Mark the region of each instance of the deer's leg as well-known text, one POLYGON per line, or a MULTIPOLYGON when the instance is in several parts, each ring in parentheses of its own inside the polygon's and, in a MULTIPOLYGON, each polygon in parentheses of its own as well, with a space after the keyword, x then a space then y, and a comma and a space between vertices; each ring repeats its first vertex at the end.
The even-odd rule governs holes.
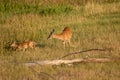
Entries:
POLYGON ((23 52, 26 51, 26 48, 23 48, 22 50, 23 52))
POLYGON ((71 43, 69 39, 68 44, 70 47, 71 45, 71 43))
POLYGON ((66 44, 66 43, 64 40, 63 42, 64 48, 66 44))

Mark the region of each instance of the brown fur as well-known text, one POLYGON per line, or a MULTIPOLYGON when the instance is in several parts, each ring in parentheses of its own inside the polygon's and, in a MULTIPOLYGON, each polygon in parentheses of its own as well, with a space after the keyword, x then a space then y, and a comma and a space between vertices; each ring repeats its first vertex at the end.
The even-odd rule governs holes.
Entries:
POLYGON ((35 48, 35 44, 37 44, 33 41, 24 41, 26 42, 18 43, 14 42, 11 44, 11 48, 12 47, 19 50, 26 50, 28 48, 33 48, 31 49, 35 48))
POLYGON ((69 27, 65 27, 63 31, 61 32, 63 33, 58 34, 54 34, 54 30, 51 32, 48 38, 48 39, 55 38, 61 40, 62 40, 64 45, 67 43, 70 45, 71 40, 72 36, 72 32, 70 28, 69 27))

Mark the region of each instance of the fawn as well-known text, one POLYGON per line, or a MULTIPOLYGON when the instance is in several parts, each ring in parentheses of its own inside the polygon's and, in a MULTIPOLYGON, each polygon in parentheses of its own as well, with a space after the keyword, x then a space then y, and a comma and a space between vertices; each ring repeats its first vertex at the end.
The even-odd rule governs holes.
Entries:
POLYGON ((28 48, 33 48, 31 49, 35 48, 36 42, 32 41, 24 41, 26 42, 19 43, 13 42, 10 46, 16 49, 17 50, 26 50, 28 48))

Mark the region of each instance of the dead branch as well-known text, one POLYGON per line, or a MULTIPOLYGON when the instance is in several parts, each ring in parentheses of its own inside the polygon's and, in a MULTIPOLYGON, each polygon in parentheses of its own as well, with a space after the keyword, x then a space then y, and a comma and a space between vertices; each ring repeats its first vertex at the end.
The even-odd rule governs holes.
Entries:
POLYGON ((78 54, 90 51, 105 51, 109 49, 87 49, 89 50, 85 50, 77 52, 69 53, 64 56, 58 59, 62 59, 66 57, 71 55, 78 54))

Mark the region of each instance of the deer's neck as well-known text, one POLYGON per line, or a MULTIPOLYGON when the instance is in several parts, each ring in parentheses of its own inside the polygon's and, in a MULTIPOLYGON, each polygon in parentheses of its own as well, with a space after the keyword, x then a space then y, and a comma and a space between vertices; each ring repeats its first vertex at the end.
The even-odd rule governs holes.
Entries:
POLYGON ((55 34, 54 33, 53 38, 57 39, 64 40, 64 36, 60 34, 55 34))

